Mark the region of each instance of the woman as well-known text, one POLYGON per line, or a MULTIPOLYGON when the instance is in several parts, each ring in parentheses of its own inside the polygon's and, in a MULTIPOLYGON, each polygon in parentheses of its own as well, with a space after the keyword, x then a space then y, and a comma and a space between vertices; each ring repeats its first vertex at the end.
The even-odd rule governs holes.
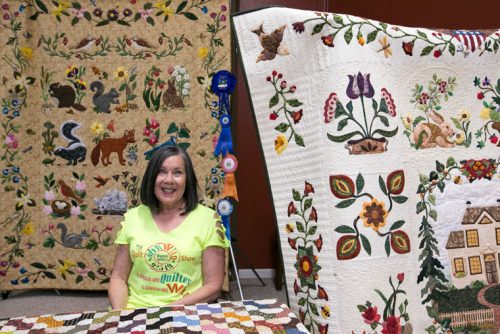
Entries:
POLYGON ((129 210, 125 215, 121 230, 117 234, 115 242, 118 248, 108 290, 109 298, 113 309, 135 308, 171 304, 190 304, 214 301, 219 295, 224 279, 225 249, 229 245, 217 214, 212 210, 198 203, 198 186, 192 163, 186 152, 175 146, 166 146, 157 150, 149 162, 143 177, 140 194, 142 205, 129 210))

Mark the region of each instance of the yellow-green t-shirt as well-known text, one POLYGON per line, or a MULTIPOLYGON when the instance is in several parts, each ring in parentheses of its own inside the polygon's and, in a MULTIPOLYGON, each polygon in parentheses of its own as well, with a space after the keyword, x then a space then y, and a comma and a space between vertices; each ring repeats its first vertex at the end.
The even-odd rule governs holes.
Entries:
POLYGON ((194 210, 190 212, 181 224, 171 231, 167 233, 162 232, 155 223, 150 210, 147 206, 141 205, 128 211, 125 215, 121 230, 117 233, 115 244, 128 244, 132 262, 132 266, 128 281, 129 295, 127 308, 134 308, 164 305, 173 302, 203 286, 202 263, 202 251, 208 247, 213 246, 227 248, 229 243, 224 233, 224 228, 218 229, 215 224, 221 219, 215 211, 199 204, 194 210))

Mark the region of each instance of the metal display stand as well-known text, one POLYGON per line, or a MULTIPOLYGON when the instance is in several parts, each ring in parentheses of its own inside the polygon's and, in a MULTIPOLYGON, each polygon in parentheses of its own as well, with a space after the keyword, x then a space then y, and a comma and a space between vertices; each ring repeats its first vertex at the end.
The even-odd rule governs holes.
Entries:
POLYGON ((241 249, 237 246, 235 238, 231 238, 231 241, 229 250, 231 258, 231 263, 230 265, 237 282, 238 288, 240 294, 241 300, 244 300, 244 298, 241 286, 238 269, 234 254, 234 250, 236 250, 242 257, 255 275, 263 286, 266 286, 265 282, 262 279, 247 257, 241 249))
POLYGON ((238 270, 235 259, 232 244, 232 242, 231 241, 229 249, 231 258, 231 266, 234 272, 233 274, 235 275, 242 302, 244 300, 244 296, 243 295, 240 281, 239 276, 238 270))

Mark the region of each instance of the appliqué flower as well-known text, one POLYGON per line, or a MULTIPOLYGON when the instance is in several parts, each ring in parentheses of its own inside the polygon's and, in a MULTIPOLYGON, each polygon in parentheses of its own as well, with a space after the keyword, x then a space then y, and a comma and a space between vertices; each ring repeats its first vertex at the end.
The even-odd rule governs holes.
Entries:
POLYGON ((275 140, 275 151, 278 153, 276 154, 280 154, 284 152, 288 145, 288 141, 285 135, 279 134, 275 140))
POLYGON ((386 224, 386 218, 388 214, 387 210, 385 208, 385 204, 382 202, 380 202, 375 198, 368 202, 363 203, 363 208, 360 214, 360 218, 363 220, 364 226, 373 228, 373 230, 377 231, 386 224))
POLYGON ((301 33, 305 31, 305 26, 303 22, 296 22, 292 24, 294 31, 298 33, 301 33))
POLYGON ((365 323, 371 325, 376 322, 378 323, 381 317, 380 313, 379 315, 378 312, 376 305, 375 307, 370 307, 366 308, 362 315, 363 318, 365 323))
POLYGON ((333 121, 334 119, 336 104, 338 100, 337 94, 335 93, 331 93, 325 102, 324 111, 324 119, 325 123, 329 123, 333 121))
POLYGON ((400 323, 400 317, 392 316, 388 316, 386 320, 386 321, 383 322, 382 327, 383 325, 382 333, 385 334, 400 334, 402 333, 402 329, 400 323))
POLYGON ((321 38, 323 42, 323 44, 329 47, 334 47, 334 40, 333 36, 329 35, 325 36, 322 36, 321 38))
POLYGON ((370 81, 370 74, 362 74, 359 71, 357 75, 348 75, 349 83, 346 92, 347 96, 351 99, 356 99, 362 95, 368 98, 372 98, 374 95, 374 90, 372 85, 370 81))
POLYGON ((386 88, 383 88, 381 89, 382 97, 386 103, 386 104, 388 108, 388 114, 393 117, 397 116, 396 115, 396 106, 392 97, 392 96, 386 88))

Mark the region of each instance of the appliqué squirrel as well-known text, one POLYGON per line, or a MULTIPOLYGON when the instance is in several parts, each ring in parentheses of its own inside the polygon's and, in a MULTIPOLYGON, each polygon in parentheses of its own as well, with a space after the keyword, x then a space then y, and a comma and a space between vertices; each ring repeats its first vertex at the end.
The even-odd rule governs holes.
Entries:
POLYGON ((68 234, 67 231, 67 227, 64 223, 60 223, 57 225, 57 229, 61 229, 61 241, 64 247, 79 249, 83 248, 83 244, 82 246, 83 241, 89 238, 89 233, 84 230, 79 234, 72 233, 68 234))
POLYGON ((76 99, 76 93, 73 87, 69 85, 62 85, 59 83, 54 83, 49 86, 49 95, 57 100, 57 108, 67 108, 71 107, 79 111, 85 111, 86 107, 80 104, 75 103, 76 99))
POLYGON ((60 132, 62 135, 69 143, 66 147, 58 147, 54 152, 55 155, 60 157, 68 161, 66 165, 75 165, 79 162, 83 162, 86 158, 87 148, 81 141, 73 132, 80 127, 80 124, 72 120, 68 120, 62 124, 60 132))
POLYGON ((108 93, 104 93, 105 89, 103 83, 99 81, 95 81, 91 83, 90 88, 91 91, 95 92, 92 98, 92 100, 95 106, 95 111, 105 113, 109 113, 111 112, 110 108, 112 104, 119 104, 118 98, 119 94, 115 88, 111 88, 108 93))

